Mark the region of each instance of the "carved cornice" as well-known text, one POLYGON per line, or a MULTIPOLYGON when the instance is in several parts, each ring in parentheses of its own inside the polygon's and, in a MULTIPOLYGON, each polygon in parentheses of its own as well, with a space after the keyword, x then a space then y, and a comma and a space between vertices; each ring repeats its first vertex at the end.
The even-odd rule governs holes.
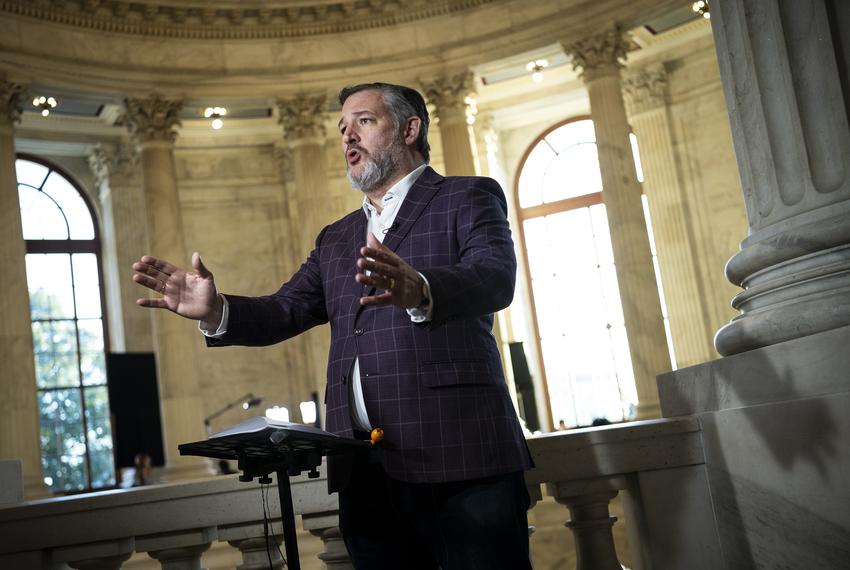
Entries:
POLYGON ((129 98, 125 99, 126 114, 124 120, 133 139, 138 143, 158 141, 173 142, 176 138, 175 127, 181 124, 178 114, 184 103, 180 100, 166 99, 156 93, 146 98, 129 98))
POLYGON ((281 0, 269 2, 244 2, 245 6, 216 6, 214 2, 207 5, 177 6, 173 3, 159 3, 154 0, 141 0, 134 2, 127 0, 11 0, 0 2, 0 14, 7 13, 49 22, 113 33, 186 39, 253 39, 286 38, 341 33, 391 26, 469 10, 498 0, 398 0, 383 2, 372 0, 341 0, 313 5, 292 6, 281 0))
POLYGON ((435 115, 441 121, 463 119, 465 122, 470 111, 467 99, 476 93, 473 71, 469 70, 464 70, 459 72, 447 74, 428 79, 420 79, 425 97, 435 108, 435 115))
POLYGON ((573 69, 577 71, 582 78, 589 79, 600 76, 618 73, 626 56, 628 44, 624 34, 619 26, 613 26, 607 30, 574 43, 563 46, 566 53, 571 54, 573 69))
POLYGON ((278 99, 276 103, 279 114, 279 122, 283 128, 285 138, 291 142, 303 139, 310 139, 315 138, 324 139, 326 132, 324 124, 327 99, 326 94, 310 95, 301 94, 287 99, 278 99))
POLYGON ((89 166, 96 179, 99 187, 116 177, 129 178, 136 174, 139 161, 139 155, 135 145, 125 144, 98 144, 93 148, 88 157, 89 166))
POLYGON ((20 117, 23 109, 23 98, 26 88, 24 85, 0 78, 0 123, 4 123, 13 124, 20 121, 20 117))
POLYGON ((630 114, 632 115, 641 113, 664 106, 666 102, 668 79, 667 72, 663 64, 654 64, 639 69, 631 70, 623 76, 622 85, 625 100, 630 114))

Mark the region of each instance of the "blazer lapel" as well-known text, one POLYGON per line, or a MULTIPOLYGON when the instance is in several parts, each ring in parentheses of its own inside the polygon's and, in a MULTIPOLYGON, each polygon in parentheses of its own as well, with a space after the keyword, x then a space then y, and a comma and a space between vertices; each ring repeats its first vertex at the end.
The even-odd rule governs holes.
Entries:
POLYGON ((382 244, 393 251, 397 250, 398 246, 410 230, 414 223, 420 216, 437 191, 444 178, 428 166, 422 173, 408 192, 394 221, 394 229, 387 233, 382 244))

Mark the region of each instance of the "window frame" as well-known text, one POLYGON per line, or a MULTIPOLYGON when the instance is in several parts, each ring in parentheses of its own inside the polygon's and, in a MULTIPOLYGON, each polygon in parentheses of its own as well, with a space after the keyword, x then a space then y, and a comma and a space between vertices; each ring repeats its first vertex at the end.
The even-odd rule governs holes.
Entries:
MULTIPOLYGON (((51 160, 32 154, 18 152, 15 160, 27 160, 43 166, 49 169, 45 181, 54 170, 65 179, 79 194, 91 217, 94 234, 93 239, 24 239, 25 247, 25 254, 77 254, 88 253, 95 255, 99 284, 99 292, 101 308, 101 315, 100 319, 103 330, 103 345, 104 359, 109 352, 109 336, 102 254, 102 242, 98 214, 89 196, 75 178, 65 169, 51 160)), ((78 384, 72 388, 66 387, 40 388, 36 383, 36 394, 51 391, 75 389, 80 393, 81 415, 85 443, 86 486, 81 489, 68 489, 52 491, 54 495, 69 495, 118 488, 119 479, 115 459, 115 435, 112 429, 113 449, 113 464, 115 472, 115 484, 96 487, 92 487, 91 458, 88 439, 88 421, 86 417, 85 391, 87 387, 82 381, 82 372, 80 368, 82 361, 81 347, 79 340, 79 320, 75 315, 74 320, 77 339, 76 345, 78 368, 77 372, 78 384)), ((108 380, 103 386, 108 386, 108 380)))

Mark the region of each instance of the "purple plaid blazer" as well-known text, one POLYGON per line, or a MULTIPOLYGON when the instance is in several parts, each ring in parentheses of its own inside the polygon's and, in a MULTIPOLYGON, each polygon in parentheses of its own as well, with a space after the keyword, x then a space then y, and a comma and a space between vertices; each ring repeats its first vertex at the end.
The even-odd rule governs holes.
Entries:
POLYGON ((261 297, 228 296, 230 314, 227 332, 220 340, 208 340, 208 345, 266 345, 282 341, 319 324, 330 322, 331 338, 325 398, 327 431, 344 436, 352 436, 348 383, 354 360, 359 355, 362 388, 371 425, 384 429, 379 458, 390 477, 412 482, 441 482, 471 479, 528 469, 531 458, 505 383, 500 357, 492 330, 494 313, 511 303, 515 285, 516 263, 503 192, 495 180, 478 177, 443 177, 428 167, 410 189, 383 243, 428 279, 434 304, 433 319, 427 323, 414 324, 405 310, 397 307, 362 307, 358 300, 373 291, 355 281, 356 261, 365 243, 367 220, 361 209, 322 229, 307 262, 274 294, 261 297))

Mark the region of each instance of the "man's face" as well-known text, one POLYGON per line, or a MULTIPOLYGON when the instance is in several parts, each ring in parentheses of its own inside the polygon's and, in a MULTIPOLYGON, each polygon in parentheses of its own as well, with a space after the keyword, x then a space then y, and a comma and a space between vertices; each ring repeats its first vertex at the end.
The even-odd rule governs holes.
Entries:
POLYGON ((348 97, 342 107, 342 117, 339 123, 344 157, 346 161, 348 178, 353 187, 364 192, 369 192, 387 180, 396 171, 404 151, 404 144, 399 133, 395 127, 391 114, 385 104, 382 92, 378 90, 363 90, 348 97))

